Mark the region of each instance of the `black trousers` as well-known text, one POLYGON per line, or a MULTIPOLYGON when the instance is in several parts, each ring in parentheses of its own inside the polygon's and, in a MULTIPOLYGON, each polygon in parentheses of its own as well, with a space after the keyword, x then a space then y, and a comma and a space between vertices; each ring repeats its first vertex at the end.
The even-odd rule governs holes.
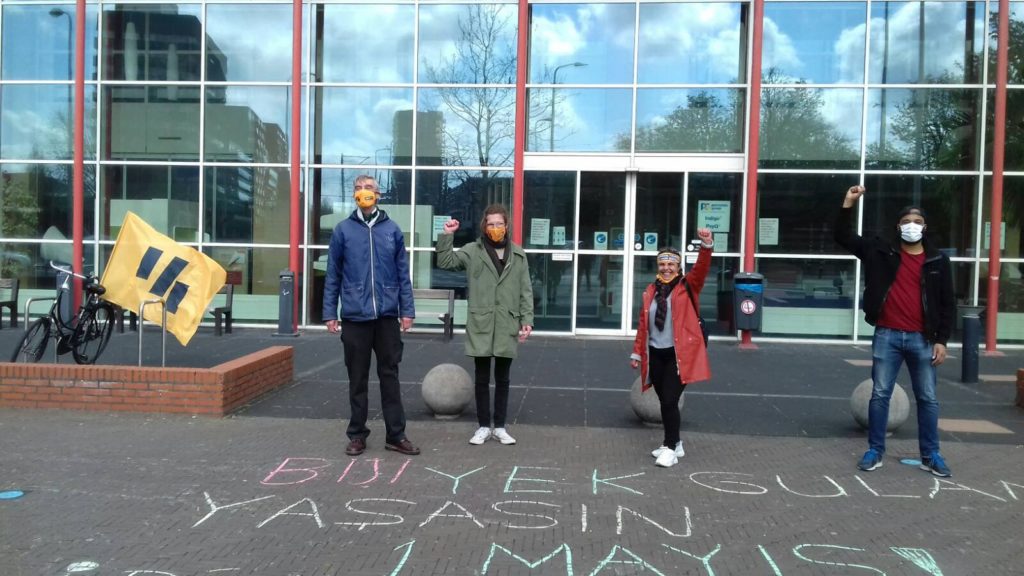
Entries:
POLYGON ((363 322, 342 321, 341 337, 349 380, 349 395, 351 415, 346 435, 351 439, 360 438, 364 439, 371 433, 366 425, 368 416, 368 386, 371 352, 376 356, 377 372, 380 383, 381 402, 386 430, 386 442, 395 444, 405 438, 405 415, 401 400, 398 365, 401 360, 403 344, 401 338, 400 323, 397 318, 381 318, 376 320, 363 322))
POLYGON ((664 431, 664 438, 663 445, 674 448, 680 439, 679 431, 681 420, 678 404, 686 385, 680 382, 674 348, 661 349, 649 347, 649 378, 659 399, 664 431))
POLYGON ((474 357, 475 369, 475 394, 478 422, 481 427, 491 427, 490 393, 490 383, 491 360, 494 359, 494 369, 495 391, 493 422, 495 428, 505 428, 510 382, 510 376, 511 358, 490 357, 474 357))

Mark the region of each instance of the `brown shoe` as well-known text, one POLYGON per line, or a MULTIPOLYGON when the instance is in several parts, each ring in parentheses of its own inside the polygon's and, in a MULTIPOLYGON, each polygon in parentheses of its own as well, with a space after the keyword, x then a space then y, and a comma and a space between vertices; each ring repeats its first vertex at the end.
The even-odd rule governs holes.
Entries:
POLYGON ((403 438, 402 440, 396 443, 385 443, 385 450, 395 451, 407 455, 420 455, 420 449, 412 444, 408 439, 403 438))
POLYGON ((350 456, 354 456, 362 454, 366 448, 366 443, 365 439, 359 438, 355 438, 350 440, 345 450, 345 453, 350 456))

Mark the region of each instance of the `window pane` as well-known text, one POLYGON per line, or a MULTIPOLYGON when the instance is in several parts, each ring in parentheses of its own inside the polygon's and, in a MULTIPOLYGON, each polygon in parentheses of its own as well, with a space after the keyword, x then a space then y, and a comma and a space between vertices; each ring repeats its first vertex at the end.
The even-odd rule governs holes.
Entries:
POLYGON ((288 127, 290 120, 289 107, 290 87, 273 87, 231 86, 207 89, 205 156, 208 161, 288 163, 288 127))
MULTIPOLYGON (((1001 245, 1001 258, 1024 258, 1024 178, 1017 176, 1005 176, 1003 182, 1002 224, 1000 228, 1000 234, 1003 238, 1001 245)), ((985 177, 985 192, 981 203, 982 217, 981 257, 988 257, 991 244, 990 232, 991 220, 991 177, 985 177)))
POLYGON ((761 224, 756 251, 763 253, 835 254, 848 254, 834 240, 834 223, 840 208, 846 189, 859 183, 856 175, 814 174, 770 174, 758 175, 758 217, 761 224))
MULTIPOLYGON (((741 152, 744 120, 744 89, 643 89, 637 91, 637 125, 636 152, 741 152)), ((620 151, 629 151, 628 137, 623 133, 616 144, 620 151)))
POLYGON ((104 108, 107 112, 102 115, 102 125, 103 159, 138 160, 164 160, 197 161, 199 157, 199 87, 180 88, 167 86, 117 86, 103 89, 104 108))
POLYGON ((462 166, 511 166, 513 162, 515 95, 515 88, 445 88, 445 89, 420 89, 419 118, 417 129, 417 163, 429 165, 462 166))
MULTIPOLYGON (((0 137, 0 157, 7 159, 72 159, 72 123, 71 84, 65 85, 5 85, 0 92, 0 115, 2 126, 0 137)), ((86 85, 85 90, 85 113, 84 150, 86 159, 95 159, 95 123, 96 113, 94 85, 86 85)))
POLYGON ((133 212, 159 232, 173 238, 178 237, 185 238, 188 232, 198 230, 199 204, 199 168, 190 166, 103 166, 102 171, 101 226, 103 239, 116 239, 127 211, 133 212))
POLYGON ((575 218, 575 172, 527 172, 524 177, 523 246, 529 248, 560 248, 565 245, 555 246, 551 245, 556 228, 564 229, 564 237, 568 242, 575 238, 574 222, 575 218))
MULTIPOLYGON (((619 330, 622 321, 624 296, 623 291, 623 265, 624 259, 622 255, 594 255, 590 266, 597 280, 594 284, 593 289, 579 295, 576 312, 576 328, 619 330)), ((572 262, 547 261, 548 268, 543 274, 545 279, 547 300, 542 299, 538 306, 553 316, 560 313, 564 303, 568 305, 568 298, 571 294, 572 284, 569 280, 572 273, 572 262), (560 281, 563 276, 568 279, 564 282, 560 281)), ((535 284, 535 298, 537 288, 535 284)))
MULTIPOLYGON (((72 164, 5 164, 0 167, 0 236, 10 238, 60 240, 67 239, 69 243, 66 247, 44 245, 43 251, 65 262, 72 262, 70 256, 72 232, 72 164)), ((90 239, 94 234, 95 168, 87 164, 84 168, 84 209, 83 232, 86 239, 90 239)))
MULTIPOLYGON (((580 175, 580 233, 578 243, 581 249, 611 250, 624 250, 624 234, 626 220, 626 178, 624 173, 599 173, 585 172, 580 175)), ((575 175, 571 173, 549 173, 557 176, 562 180, 561 185, 566 187, 575 185, 575 175), (565 180, 566 176, 561 175, 571 175, 573 180, 565 180)))
POLYGON ((420 7, 419 30, 420 59, 419 82, 442 84, 514 84, 516 72, 516 48, 517 6, 513 4, 495 5, 424 5, 420 7))
MULTIPOLYGON (((326 164, 366 164, 370 165, 411 164, 412 105, 412 90, 403 88, 322 88, 316 90, 318 96, 315 106, 320 109, 322 118, 312 135, 316 162, 326 164)), ((420 115, 420 122, 425 122, 425 116, 420 115)))
POLYGON ((323 5, 316 8, 317 34, 317 47, 323 50, 318 56, 323 73, 322 82, 352 82, 407 83, 413 81, 413 67, 415 7, 411 5, 390 5, 381 3, 360 5, 323 5), (387 33, 360 33, 367 30, 379 30, 387 33))
POLYGON ((746 6, 742 4, 716 3, 684 4, 657 3, 640 5, 640 29, 638 59, 638 82, 643 83, 742 83, 746 82, 745 41, 746 6))
MULTIPOLYGON (((201 77, 201 30, 200 5, 178 4, 146 4, 142 5, 121 5, 105 9, 103 38, 104 60, 104 79, 115 80, 198 81, 201 77)), ((219 53, 215 45, 210 45, 211 62, 223 62, 223 55, 219 53)), ((225 80, 211 70, 209 76, 210 80, 225 80)))
POLYGON ((871 52, 869 59, 869 82, 874 83, 904 84, 909 83, 975 83, 980 81, 979 60, 985 33, 985 11, 983 2, 878 2, 872 4, 872 19, 870 24, 871 52), (965 62, 965 53, 970 55, 965 62))
POLYGON ((638 173, 637 178, 635 233, 641 237, 633 240, 641 243, 643 251, 657 252, 660 247, 667 246, 682 248, 683 174, 667 173, 638 173), (650 241, 652 236, 658 241, 650 241))
MULTIPOLYGON (((1007 89, 1006 106, 1006 114, 1007 124, 1004 133, 1004 171, 1019 171, 1024 170, 1024 130, 1019 130, 1019 123, 1016 119, 1024 118, 1024 90, 1018 89, 1007 89)), ((994 144, 995 92, 990 89, 986 91, 987 106, 985 159, 985 170, 991 170, 994 144)))
POLYGON ((456 247, 475 241, 481 234, 479 224, 485 208, 491 204, 503 204, 510 213, 509 230, 514 229, 516 216, 512 211, 512 172, 499 172, 419 170, 417 174, 416 198, 417 212, 415 237, 411 243, 407 237, 407 244, 417 247, 434 247, 439 232, 434 225, 435 218, 442 222, 452 217, 460 221, 460 227, 454 237, 456 247))
POLYGON ((291 68, 292 22, 292 7, 288 5, 262 5, 258 4, 228 5, 210 4, 207 9, 207 47, 208 55, 207 80, 240 82, 257 81, 289 81, 291 68))
POLYGON ((634 4, 532 4, 531 10, 529 82, 540 84, 623 84, 632 83, 635 10, 634 4))
MULTIPOLYGON (((1024 46, 1024 2, 1009 2, 1009 27, 1008 62, 1012 63, 1008 67, 1008 84, 1024 84, 1024 67, 1012 64, 1021 61, 1021 51, 1024 46)), ((993 84, 996 67, 998 44, 996 34, 990 34, 989 38, 988 53, 989 84, 993 84)), ((991 15, 989 21, 990 30, 997 30, 999 9, 998 1, 990 4, 991 15)))
POLYGON ((378 184, 381 195, 380 205, 405 233, 410 231, 411 216, 408 208, 411 202, 411 170, 397 170, 375 169, 366 171, 351 168, 347 169, 314 169, 311 173, 312 181, 310 187, 312 194, 310 204, 312 211, 309 224, 312 243, 328 246, 335 225, 343 219, 349 217, 357 207, 353 197, 355 180, 359 176, 365 174, 373 176, 378 184))
POLYGON ((527 151, 596 152, 609 152, 622 151, 622 141, 630 133, 631 91, 627 89, 561 89, 535 88, 528 91, 530 101, 528 107, 529 120, 527 146, 527 151))
MULTIPOLYGON (((920 206, 926 213, 926 238, 935 246, 950 256, 974 256, 977 200, 977 179, 971 176, 924 176, 868 175, 865 179, 866 194, 863 199, 863 235, 869 237, 874 235, 895 239, 897 232, 897 214, 902 207, 909 205, 920 206)), ((835 196, 837 204, 841 203, 844 189, 840 188, 835 196)))
POLYGON ((769 88, 762 91, 762 98, 759 166, 765 168, 852 169, 859 169, 862 102, 862 90, 799 88, 769 88))
POLYGON ((273 324, 278 320, 278 297, 280 271, 288 268, 288 249, 224 247, 208 246, 202 250, 224 268, 227 273, 227 281, 234 285, 232 310, 234 322, 261 323, 273 324))
MULTIPOLYGON (((240 166, 210 166, 205 168, 205 208, 204 225, 206 236, 203 240, 213 242, 245 242, 279 244, 287 243, 289 235, 290 188, 289 171, 283 168, 240 166)), ((172 237, 180 241, 194 241, 196 230, 183 230, 172 237)))
POLYGON ((803 2, 799 3, 769 2, 765 4, 765 28, 763 52, 762 75, 765 83, 859 83, 864 81, 864 32, 867 4, 858 2, 803 2))
POLYGON ((967 89, 869 89, 866 164, 869 169, 945 170, 976 170, 979 138, 980 90, 967 89))
POLYGON ((833 338, 841 337, 852 338, 855 313, 853 306, 854 296, 855 260, 762 259, 757 260, 757 271, 765 276, 762 328, 757 334, 764 335, 833 338))
MULTIPOLYGON (((696 238, 696 230, 702 227, 710 227, 714 235, 714 252, 739 252, 740 246, 742 213, 743 175, 738 173, 689 173, 687 219, 683 244, 688 244, 696 238)), ((680 250, 686 246, 679 245, 680 250)))
MULTIPOLYGON (((999 293, 997 325, 997 342, 1019 344, 1024 343, 1024 262, 1003 262, 1000 267, 999 282, 999 293)), ((978 289, 980 306, 986 306, 988 302, 987 292, 988 286, 989 267, 987 262, 981 262, 981 266, 978 289)), ((984 331, 984 319, 982 323, 984 331)))
MULTIPOLYGON (((75 4, 57 6, 52 5, 34 6, 7 6, 3 8, 2 49, 2 77, 6 80, 73 80, 74 29, 76 13, 75 4)), ((85 78, 91 80, 96 78, 96 47, 97 9, 90 5, 86 10, 86 35, 85 78)))

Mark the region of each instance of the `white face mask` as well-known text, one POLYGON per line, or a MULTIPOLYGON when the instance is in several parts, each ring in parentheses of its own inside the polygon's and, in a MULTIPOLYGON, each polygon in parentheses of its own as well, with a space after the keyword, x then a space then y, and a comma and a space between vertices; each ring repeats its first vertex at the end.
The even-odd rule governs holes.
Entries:
POLYGON ((916 243, 922 240, 924 226, 916 223, 908 223, 900 226, 901 236, 902 240, 908 243, 916 243))

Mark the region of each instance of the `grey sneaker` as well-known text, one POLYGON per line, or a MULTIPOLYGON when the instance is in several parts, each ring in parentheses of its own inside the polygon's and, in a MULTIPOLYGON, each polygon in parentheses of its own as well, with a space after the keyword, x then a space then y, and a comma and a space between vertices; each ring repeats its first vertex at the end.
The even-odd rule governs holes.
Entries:
POLYGON ((490 428, 486 427, 479 427, 468 442, 472 445, 481 445, 487 441, 491 437, 492 433, 490 428))
MULTIPOLYGON (((678 441, 674 450, 676 458, 682 458, 685 454, 683 444, 681 441, 678 441)), ((670 449, 666 446, 661 446, 651 452, 652 457, 657 458, 665 451, 670 449)))
POLYGON ((504 445, 511 445, 516 443, 515 438, 510 435, 505 428, 495 428, 493 432, 493 436, 497 439, 504 445))

